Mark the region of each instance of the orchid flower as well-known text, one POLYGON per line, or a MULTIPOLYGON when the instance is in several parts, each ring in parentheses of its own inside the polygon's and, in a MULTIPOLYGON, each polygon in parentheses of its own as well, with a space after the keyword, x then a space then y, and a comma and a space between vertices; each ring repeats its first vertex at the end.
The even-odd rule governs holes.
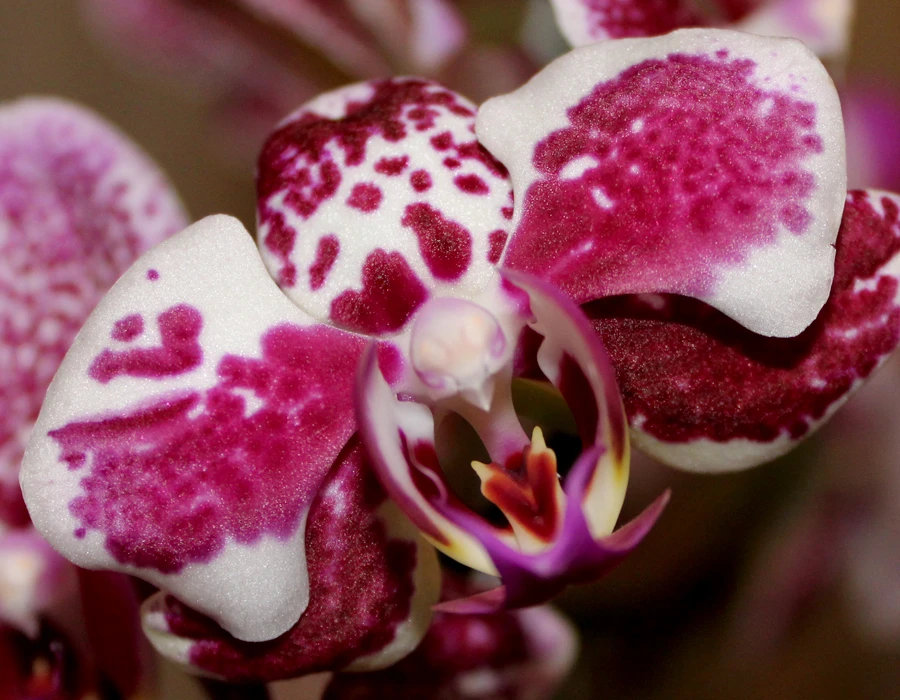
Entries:
POLYGON ((18 485, 19 463, 49 382, 84 320, 118 275, 144 251, 184 226, 185 218, 180 204, 153 163, 114 128, 82 109, 55 99, 28 99, 0 107, 0 289, 0 365, 0 396, 5 410, 0 418, 0 621, 3 697, 77 697, 95 687, 101 677, 123 694, 135 693, 142 683, 136 597, 124 577, 78 571, 50 547, 30 525, 18 485), (106 616, 84 615, 98 597, 103 598, 106 616), (107 652, 115 648, 114 662, 107 652))
POLYGON ((237 680, 281 678, 326 669, 371 669, 393 664, 421 641, 438 593, 435 553, 418 535, 471 567, 502 577, 499 588, 441 604, 444 611, 484 612, 543 603, 570 583, 593 580, 621 561, 654 523, 666 500, 665 494, 633 522, 614 531, 627 481, 629 419, 638 445, 680 467, 711 471, 743 467, 780 455, 821 423, 897 345, 897 197, 853 192, 846 201, 843 133, 837 96, 821 64, 798 42, 717 30, 684 30, 662 38, 598 43, 566 54, 517 91, 476 107, 448 89, 420 79, 376 80, 322 95, 286 119, 265 144, 258 167, 259 251, 238 221, 221 216, 204 219, 145 254, 116 284, 84 326, 50 388, 23 463, 22 486, 34 523, 55 547, 78 565, 133 573, 164 589, 144 606, 144 628, 161 653, 206 673, 237 680), (485 497, 506 516, 501 526, 478 515, 447 486, 436 432, 454 414, 471 423, 489 456, 473 465, 485 497), (566 399, 583 448, 560 485, 555 453, 539 425, 527 435, 512 397, 514 377, 540 378, 545 396, 566 399))

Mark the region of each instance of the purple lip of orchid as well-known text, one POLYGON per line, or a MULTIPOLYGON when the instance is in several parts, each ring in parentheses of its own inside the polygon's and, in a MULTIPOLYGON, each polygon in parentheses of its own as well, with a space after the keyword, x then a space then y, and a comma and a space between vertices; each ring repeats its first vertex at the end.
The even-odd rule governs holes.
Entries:
MULTIPOLYGON (((35 524, 54 546, 78 564, 138 574, 167 591, 145 609, 144 627, 162 653, 215 675, 269 679, 329 668, 375 667, 396 661, 422 638, 436 594, 436 557, 408 521, 443 551, 504 580, 502 588, 445 606, 462 613, 531 605, 609 570, 645 535, 665 504, 665 495, 631 523, 614 532, 628 476, 628 424, 648 427, 646 444, 687 468, 714 470, 759 462, 816 426, 897 345, 896 198, 871 192, 852 196, 837 247, 871 234, 872 248, 838 258, 835 291, 827 298, 846 187, 839 104, 821 65, 797 42, 712 30, 684 30, 663 38, 601 43, 566 55, 515 93, 493 100, 480 109, 438 84, 410 78, 373 81, 325 94, 284 120, 263 149, 259 165, 259 250, 234 219, 209 216, 146 254, 124 275, 86 323, 50 388, 23 462, 22 487, 35 524), (693 418, 692 431, 660 432, 654 405, 629 391, 627 417, 614 378, 631 359, 627 345, 613 367, 600 340, 605 325, 576 306, 609 294, 630 294, 656 308, 662 293, 692 294, 759 332, 786 336, 804 329, 826 303, 824 348, 842 347, 831 374, 817 372, 824 351, 793 369, 790 396, 763 394, 758 404, 776 403, 768 433, 749 436, 715 408, 734 387, 713 371, 673 377, 662 406, 675 423, 693 418), (512 405, 510 382, 519 371, 550 381, 572 409, 583 449, 562 486, 541 429, 526 435, 512 405), (458 413, 476 429, 493 461, 474 464, 484 495, 505 513, 509 527, 490 526, 455 498, 442 477, 433 429, 447 412, 458 413), (874 312, 886 331, 879 344, 843 343, 872 324, 874 312), (734 463, 720 464, 722 452, 749 442, 760 449, 734 463), (394 504, 365 477, 370 460, 394 504), (829 391, 812 409, 807 399, 824 385, 829 391)), ((771 389, 774 369, 764 363, 757 373, 771 389)), ((664 386, 664 366, 649 388, 664 386)))

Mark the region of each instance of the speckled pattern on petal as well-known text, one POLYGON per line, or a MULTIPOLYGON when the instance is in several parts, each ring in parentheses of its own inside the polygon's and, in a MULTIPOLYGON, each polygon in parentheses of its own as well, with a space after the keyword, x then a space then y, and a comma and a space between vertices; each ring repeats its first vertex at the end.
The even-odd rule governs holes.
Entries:
POLYGON ((308 518, 307 552, 310 580, 310 604, 297 624, 285 634, 270 642, 251 644, 239 642, 222 631, 218 626, 170 598, 159 598, 146 607, 145 625, 152 640, 165 655, 177 654, 177 649, 185 649, 185 656, 176 660, 189 663, 200 670, 231 680, 271 680, 344 667, 358 659, 379 653, 400 637, 403 626, 413 627, 401 649, 392 650, 390 663, 414 648, 427 628, 430 615, 428 609, 437 596, 437 568, 433 550, 421 548, 418 537, 407 521, 406 531, 392 532, 387 525, 386 508, 395 513, 371 470, 358 443, 351 443, 338 461, 312 507, 308 518), (427 567, 432 580, 419 588, 415 575, 417 567, 427 567), (424 595, 424 605, 413 600, 424 595))
POLYGON ((114 128, 84 109, 58 100, 29 99, 0 107, 0 368, 0 495, 0 521, 22 522, 23 518, 16 479, 24 445, 47 388, 73 338, 100 297, 141 252, 184 227, 185 216, 171 187, 155 165, 114 128))
POLYGON ((846 183, 841 112, 834 86, 820 62, 798 41, 703 29, 678 31, 661 38, 600 42, 565 54, 516 92, 487 101, 478 112, 478 135, 487 148, 509 168, 516 196, 515 229, 500 265, 547 278, 580 303, 615 294, 650 292, 678 293, 703 299, 758 333, 793 336, 809 325, 827 298, 846 183))
POLYGON ((505 169, 480 146, 474 137, 475 105, 435 83, 414 79, 391 79, 352 86, 321 96, 288 118, 270 137, 260 157, 258 173, 260 254, 286 294, 313 316, 351 330, 379 335, 399 331, 432 291, 470 298, 488 283, 512 217, 511 192, 505 169))

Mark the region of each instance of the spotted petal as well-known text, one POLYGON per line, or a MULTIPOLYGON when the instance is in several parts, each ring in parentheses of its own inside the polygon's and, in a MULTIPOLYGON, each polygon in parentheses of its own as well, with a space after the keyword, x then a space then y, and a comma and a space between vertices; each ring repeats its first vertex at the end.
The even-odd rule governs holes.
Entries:
MULTIPOLYGON (((636 523, 610 536, 620 511, 628 474, 628 448, 624 414, 604 349, 587 321, 574 304, 549 285, 518 273, 504 273, 503 292, 515 302, 533 330, 545 337, 536 356, 544 374, 558 388, 571 407, 586 451, 573 469, 561 493, 556 474, 556 458, 537 433, 530 447, 510 451, 509 442, 516 444, 515 430, 502 422, 503 394, 499 386, 481 413, 458 408, 479 432, 495 461, 490 465, 473 464, 482 480, 482 492, 502 510, 509 522, 509 529, 490 525, 459 500, 445 481, 435 442, 434 412, 408 395, 396 396, 380 373, 374 348, 363 357, 357 390, 357 410, 361 433, 383 484, 395 501, 433 544, 449 556, 483 572, 502 575, 507 588, 452 607, 464 613, 533 605, 548 599, 570 583, 581 582, 605 573, 637 544, 657 517, 665 500, 658 503, 636 523)), ((491 302, 499 304, 503 294, 495 293, 491 302)))
POLYGON ((582 47, 558 59, 516 92, 485 102, 478 115, 478 137, 510 170, 516 198, 515 229, 502 262, 505 267, 526 271, 554 282, 579 303, 615 294, 669 291, 708 302, 752 330, 766 335, 789 336, 801 332, 815 317, 828 297, 846 181, 841 113, 835 90, 823 67, 800 42, 757 37, 720 30, 682 30, 660 38, 623 40, 582 47))
POLYGON ((364 341, 334 329, 318 326, 281 294, 266 272, 246 231, 234 218, 219 216, 206 218, 143 256, 122 278, 89 319, 53 381, 23 462, 22 488, 35 525, 56 549, 81 567, 113 569, 139 575, 213 617, 234 635, 245 640, 271 639, 292 626, 306 606, 309 595, 304 552, 304 524, 313 499, 334 460, 355 431, 352 400, 353 375, 364 341))
POLYGON ((27 437, 36 418, 48 384, 82 323, 105 291, 139 254, 184 226, 184 215, 177 197, 158 168, 111 125, 75 105, 51 99, 27 99, 0 107, 0 368, 0 523, 21 524, 27 519, 17 484, 18 470, 27 437))
POLYGON ((156 648, 168 658, 215 676, 236 681, 268 681, 326 670, 371 670, 392 664, 416 647, 429 627, 432 604, 437 600, 440 574, 434 550, 422 541, 414 527, 384 495, 357 441, 347 447, 311 507, 307 540, 310 583, 310 604, 296 625, 275 640, 256 644, 238 641, 209 619, 158 593, 144 605, 144 628, 156 648))
POLYGON ((414 311, 434 292, 470 298, 486 285, 506 241, 512 196, 505 171, 474 139, 475 105, 437 84, 417 79, 392 79, 352 86, 319 97, 288 118, 269 139, 260 158, 258 178, 260 250, 264 260, 287 295, 314 317, 360 333, 383 334, 399 331, 414 311))
POLYGON ((782 455, 826 421, 899 344, 900 331, 900 196, 859 191, 849 194, 837 246, 834 283, 829 300, 814 324, 798 337, 787 339, 761 338, 702 303, 673 296, 649 295, 602 300, 584 307, 611 354, 637 445, 662 461, 693 471, 723 471, 748 467, 782 455))

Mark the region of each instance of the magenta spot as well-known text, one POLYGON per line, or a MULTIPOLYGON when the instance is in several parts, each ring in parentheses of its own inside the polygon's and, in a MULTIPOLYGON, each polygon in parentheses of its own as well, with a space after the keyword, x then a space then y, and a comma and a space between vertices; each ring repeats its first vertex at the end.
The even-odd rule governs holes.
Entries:
POLYGON ((421 254, 433 275, 438 279, 452 281, 462 276, 468 268, 472 255, 472 238, 469 232, 461 225, 444 217, 440 211, 426 203, 416 203, 407 206, 401 222, 403 226, 411 228, 417 237, 421 254))
POLYGON ((310 286, 313 291, 320 289, 324 284, 338 256, 340 248, 339 240, 333 235, 328 235, 321 238, 319 241, 315 260, 309 269, 310 281, 310 286))
MULTIPOLYGON (((202 318, 198 309, 182 303, 161 313, 157 319, 161 337, 162 346, 150 348, 136 348, 120 351, 105 349, 94 359, 88 371, 89 377, 101 383, 107 383, 117 376, 128 376, 161 379, 185 373, 199 366, 202 361, 203 354, 198 340, 202 326, 202 318)), ((128 322, 133 316, 122 320, 128 322)))
POLYGON ((454 183, 458 189, 468 194, 479 195, 485 195, 489 193, 490 189, 483 179, 477 175, 472 174, 458 176, 454 179, 454 183))
POLYGON ((138 314, 133 314, 116 321, 111 334, 111 339, 123 342, 130 342, 142 334, 144 329, 143 317, 138 314))
POLYGON ((410 182, 413 188, 418 192, 423 192, 429 190, 432 186, 432 179, 429 173, 424 170, 417 170, 410 175, 410 182))
POLYGON ((391 158, 385 157, 379 160, 374 166, 376 172, 389 176, 399 176, 409 166, 409 156, 403 156, 391 158))
POLYGON ((443 165, 449 169, 453 170, 461 167, 461 161, 456 158, 445 158, 443 161, 443 165))
POLYGON ((381 249, 377 249, 367 257, 363 266, 362 277, 362 291, 348 290, 339 295, 331 304, 330 317, 336 324, 353 331, 376 335, 400 330, 419 306, 427 300, 429 294, 427 289, 418 278, 401 254, 396 252, 388 253, 381 249))
POLYGON ((84 419, 50 432, 71 468, 87 471, 80 481, 83 492, 68 507, 80 526, 106 535, 105 547, 118 562, 175 574, 190 562, 210 562, 229 540, 251 545, 266 533, 282 539, 291 536, 304 509, 310 505, 333 462, 355 430, 352 395, 354 371, 364 345, 363 340, 327 327, 299 327, 286 324, 269 329, 261 338, 261 359, 226 355, 217 366, 218 384, 206 390, 174 393, 121 413, 84 419))
POLYGON ((392 385, 402 379, 405 363, 402 353, 396 345, 388 342, 381 342, 378 346, 377 353, 378 363, 379 369, 387 382, 392 385))
POLYGON ((347 200, 348 205, 361 211, 367 213, 371 213, 377 210, 381 203, 383 198, 382 190, 376 185, 372 183, 357 183, 352 189, 351 193, 347 200))
POLYGON ((87 533, 86 528, 80 527, 74 530, 73 535, 78 539, 84 539, 87 533))
POLYGON ((878 274, 878 269, 900 250, 900 213, 894 200, 882 198, 883 218, 863 192, 849 197, 837 243, 835 278, 830 298, 815 322, 799 336, 785 339, 767 338, 754 334, 702 302, 676 296, 663 296, 664 304, 650 306, 638 295, 597 301, 584 307, 610 353, 629 418, 641 417, 641 429, 661 440, 681 443, 702 437, 721 442, 741 438, 769 443, 785 433, 796 439, 808 433, 810 422, 821 418, 857 381, 869 375, 882 357, 893 350, 900 339, 900 310, 895 302, 898 285, 896 277, 878 274))
POLYGON ((268 220, 269 229, 264 239, 264 246, 282 261, 282 265, 278 275, 278 281, 281 286, 290 287, 296 285, 296 268, 290 257, 294 249, 296 236, 294 229, 288 226, 282 213, 272 213, 268 220))
POLYGON ((443 132, 431 138, 431 145, 437 150, 447 150, 451 148, 454 142, 452 134, 449 132, 443 132))
POLYGON ((591 94, 568 111, 570 126, 553 133, 535 147, 533 163, 542 178, 530 186, 523 199, 523 217, 507 248, 505 265, 548 278, 579 302, 627 292, 665 291, 702 297, 714 289, 721 268, 742 262, 756 248, 774 243, 782 225, 799 236, 807 230, 812 218, 806 206, 817 185, 814 174, 803 167, 806 160, 821 151, 821 142, 807 139, 815 125, 815 106, 783 93, 757 87, 751 82, 756 65, 750 60, 721 61, 706 57, 674 54, 663 60, 649 60, 625 70, 618 78, 597 85, 591 94))
POLYGON ((361 656, 371 654, 388 645, 409 616, 415 588, 414 575, 418 558, 414 542, 390 537, 376 512, 386 498, 370 467, 364 460, 363 450, 354 442, 343 454, 311 507, 306 536, 306 551, 309 564, 310 603, 299 622, 285 634, 267 643, 248 643, 235 640, 212 621, 167 596, 163 612, 171 632, 179 637, 196 640, 191 646, 190 659, 194 666, 232 681, 273 680, 342 667, 361 656))
POLYGON ((495 265, 499 262, 508 238, 508 232, 501 230, 495 230, 489 234, 489 246, 487 259, 490 263, 495 265))
POLYGON ((514 211, 514 207, 508 206, 510 207, 503 207, 501 211, 502 214, 505 219, 510 220, 513 218, 514 211))
POLYGON ((149 269, 146 274, 147 279, 150 281, 157 281, 160 277, 160 273, 155 269, 149 269))

